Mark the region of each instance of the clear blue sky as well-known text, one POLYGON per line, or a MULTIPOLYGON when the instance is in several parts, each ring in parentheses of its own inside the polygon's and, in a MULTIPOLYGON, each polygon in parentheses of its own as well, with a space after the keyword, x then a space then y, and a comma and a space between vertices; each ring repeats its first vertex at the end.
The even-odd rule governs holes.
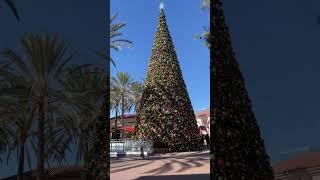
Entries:
MULTIPOLYGON (((173 40, 176 51, 183 75, 193 107, 195 111, 205 108, 209 108, 210 101, 209 60, 209 51, 202 42, 194 39, 194 35, 202 32, 204 26, 209 26, 209 12, 203 12, 200 8, 200 0, 189 0, 185 1, 177 0, 164 0, 164 8, 170 33, 173 40)), ((111 15, 119 11, 118 21, 126 22, 127 26, 121 31, 125 34, 125 38, 133 42, 133 47, 129 49, 124 47, 120 52, 111 51, 111 56, 116 60, 116 69, 111 65, 111 76, 118 72, 127 72, 137 80, 145 79, 147 67, 150 58, 152 45, 157 26, 158 16, 160 12, 159 8, 160 0, 137 0, 133 1, 123 0, 111 0, 111 15)))

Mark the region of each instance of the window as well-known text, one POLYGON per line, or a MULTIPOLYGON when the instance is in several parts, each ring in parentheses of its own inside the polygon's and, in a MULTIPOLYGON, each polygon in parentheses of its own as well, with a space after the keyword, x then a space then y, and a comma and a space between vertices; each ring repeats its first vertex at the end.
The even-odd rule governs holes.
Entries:
POLYGON ((209 121, 208 123, 208 118, 207 117, 203 117, 202 119, 201 117, 201 124, 206 127, 208 127, 209 121))

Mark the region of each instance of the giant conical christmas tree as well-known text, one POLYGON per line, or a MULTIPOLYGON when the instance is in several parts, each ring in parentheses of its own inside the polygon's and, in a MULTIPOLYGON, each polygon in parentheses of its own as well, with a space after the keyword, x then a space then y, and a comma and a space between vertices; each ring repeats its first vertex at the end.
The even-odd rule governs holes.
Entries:
POLYGON ((211 126, 211 152, 214 156, 211 159, 211 173, 214 179, 229 180, 233 179, 240 180, 270 180, 274 179, 272 169, 270 165, 270 161, 265 149, 264 145, 256 119, 251 107, 251 103, 246 91, 243 77, 240 71, 239 65, 235 57, 232 47, 229 33, 225 22, 221 0, 211 0, 211 11, 211 62, 210 64, 211 68, 211 115, 212 119, 211 126))
POLYGON ((173 43, 168 29, 164 12, 161 7, 157 30, 154 41, 151 56, 148 67, 146 79, 144 83, 144 89, 140 103, 140 107, 138 111, 136 131, 136 135, 139 139, 146 140, 153 140, 157 143, 160 143, 167 147, 170 152, 187 151, 199 150, 200 146, 200 138, 194 113, 182 75, 177 58, 173 43))

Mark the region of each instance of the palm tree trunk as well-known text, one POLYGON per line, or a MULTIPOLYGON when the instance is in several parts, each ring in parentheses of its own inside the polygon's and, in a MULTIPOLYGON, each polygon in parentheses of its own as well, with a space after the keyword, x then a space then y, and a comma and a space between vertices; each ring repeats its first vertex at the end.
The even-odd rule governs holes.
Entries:
POLYGON ((139 108, 138 105, 139 107, 139 98, 135 98, 135 112, 136 114, 139 108))
POLYGON ((38 131, 38 151, 37 168, 37 180, 44 180, 44 120, 45 116, 44 107, 44 101, 42 98, 40 103, 39 110, 39 114, 38 131))
POLYGON ((116 136, 118 133, 117 125, 118 115, 118 103, 116 106, 116 113, 115 117, 116 115, 115 120, 115 130, 114 128, 115 132, 116 136))
POLYGON ((24 148, 25 144, 23 144, 20 146, 19 153, 19 158, 18 171, 18 175, 17 180, 23 180, 24 163, 24 148))
POLYGON ((121 122, 122 129, 124 126, 124 113, 125 103, 124 105, 125 101, 125 98, 124 100, 125 96, 125 93, 123 93, 125 92, 121 93, 122 105, 122 111, 121 109, 122 113, 121 122))

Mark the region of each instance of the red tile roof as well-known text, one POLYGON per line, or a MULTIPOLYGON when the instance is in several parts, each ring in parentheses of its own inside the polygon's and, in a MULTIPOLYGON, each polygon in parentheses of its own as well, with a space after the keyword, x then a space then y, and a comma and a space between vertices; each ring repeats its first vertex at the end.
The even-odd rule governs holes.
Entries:
POLYGON ((294 170, 310 168, 315 167, 320 167, 320 151, 316 151, 318 152, 312 152, 287 160, 279 163, 274 166, 274 173, 276 174, 294 170))
POLYGON ((196 116, 205 115, 211 116, 210 115, 210 110, 208 109, 206 109, 195 113, 196 116))

